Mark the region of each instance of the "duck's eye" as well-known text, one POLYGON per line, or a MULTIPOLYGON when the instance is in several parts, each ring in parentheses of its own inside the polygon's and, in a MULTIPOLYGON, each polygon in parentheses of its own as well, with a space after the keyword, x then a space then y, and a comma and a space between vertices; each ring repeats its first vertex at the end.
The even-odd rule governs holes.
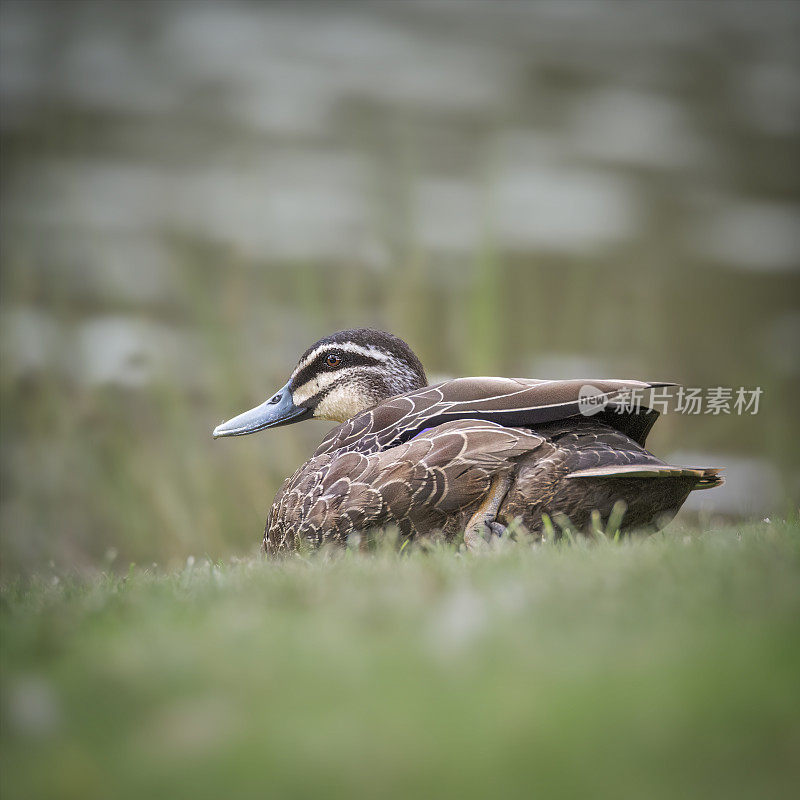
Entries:
POLYGON ((326 362, 327 366, 332 367, 337 367, 341 362, 341 358, 338 354, 330 353, 326 358, 326 362))

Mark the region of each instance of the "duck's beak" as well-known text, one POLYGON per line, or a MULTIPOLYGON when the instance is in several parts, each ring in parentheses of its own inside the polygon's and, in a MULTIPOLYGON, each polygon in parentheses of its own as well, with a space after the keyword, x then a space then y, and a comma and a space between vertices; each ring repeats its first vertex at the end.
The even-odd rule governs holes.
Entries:
POLYGON ((213 438, 251 434, 264 429, 292 423, 308 417, 312 414, 312 409, 294 405, 291 392, 288 383, 271 398, 257 407, 247 411, 217 426, 213 432, 213 438))

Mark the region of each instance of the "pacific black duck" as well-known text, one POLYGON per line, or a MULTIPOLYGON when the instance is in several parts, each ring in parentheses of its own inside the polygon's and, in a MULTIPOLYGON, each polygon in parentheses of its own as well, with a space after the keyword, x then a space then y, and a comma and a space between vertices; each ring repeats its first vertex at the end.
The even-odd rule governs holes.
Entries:
POLYGON ((659 413, 644 406, 637 411, 622 401, 628 393, 671 384, 609 379, 556 381, 491 377, 459 378, 428 386, 423 366, 407 344, 391 334, 370 329, 340 331, 317 342, 303 354, 286 384, 265 403, 216 427, 214 438, 243 435, 312 417, 342 423, 330 431, 309 460, 283 483, 269 512, 262 548, 270 554, 293 549, 303 539, 315 545, 330 541, 343 542, 351 532, 396 525, 405 537, 440 529, 450 537, 463 534, 468 547, 476 547, 486 532, 500 533, 514 519, 534 534, 543 531, 545 514, 557 519, 564 514, 576 529, 586 529, 595 508, 606 521, 618 499, 627 505, 622 528, 661 527, 676 513, 692 490, 715 487, 723 482, 716 469, 678 467, 666 464, 644 448, 645 440, 659 413))

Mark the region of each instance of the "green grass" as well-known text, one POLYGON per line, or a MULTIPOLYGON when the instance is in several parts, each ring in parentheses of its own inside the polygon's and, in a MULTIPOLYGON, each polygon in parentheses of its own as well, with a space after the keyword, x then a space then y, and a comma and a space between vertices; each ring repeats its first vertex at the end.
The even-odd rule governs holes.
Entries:
POLYGON ((104 575, 92 580, 55 578, 8 584, 2 590, 2 798, 216 797, 632 797, 791 797, 800 777, 800 526, 793 522, 696 531, 678 528, 646 539, 511 547, 482 556, 461 555, 442 547, 403 553, 325 553, 278 562, 195 563, 165 575, 133 570, 126 578, 104 575))

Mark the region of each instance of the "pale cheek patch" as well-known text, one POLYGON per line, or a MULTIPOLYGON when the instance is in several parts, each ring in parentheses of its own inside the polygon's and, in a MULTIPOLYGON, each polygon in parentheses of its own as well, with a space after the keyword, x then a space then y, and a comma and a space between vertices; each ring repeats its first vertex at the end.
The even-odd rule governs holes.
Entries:
POLYGON ((358 379, 359 373, 363 376, 365 372, 381 372, 379 367, 350 367, 319 375, 292 391, 292 398, 295 405, 303 405, 310 399, 327 390, 332 384, 339 383, 329 394, 340 393, 348 398, 344 402, 349 405, 355 402, 361 410, 372 404, 370 397, 365 397, 364 389, 358 379))
POLYGON ((354 416, 365 408, 365 399, 362 392, 357 391, 356 387, 344 385, 334 388, 319 402, 314 411, 314 417, 327 420, 342 422, 354 416))
POLYGON ((341 376, 341 371, 337 373, 327 373, 320 375, 304 384, 293 391, 292 398, 295 405, 300 405, 306 402, 310 398, 317 394, 322 390, 326 388, 341 376))

